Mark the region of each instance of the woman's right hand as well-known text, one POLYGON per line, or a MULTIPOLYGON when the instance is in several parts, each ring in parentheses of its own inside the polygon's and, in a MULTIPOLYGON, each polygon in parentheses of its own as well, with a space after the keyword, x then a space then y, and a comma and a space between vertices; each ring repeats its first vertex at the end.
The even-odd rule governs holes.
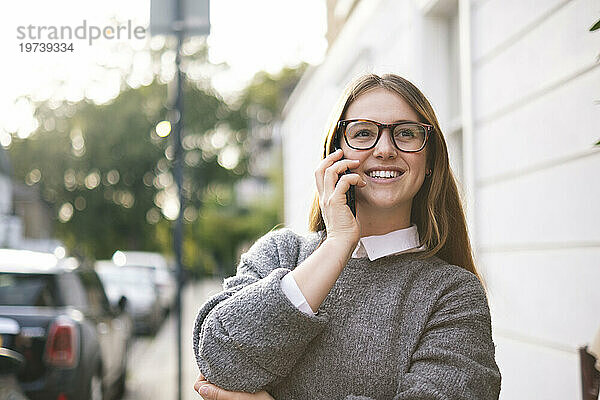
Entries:
POLYGON ((194 385, 194 389, 201 395, 204 400, 275 400, 266 391, 262 391, 255 393, 251 393, 227 391, 208 382, 202 373, 200 373, 194 385))
POLYGON ((327 239, 339 240, 343 243, 351 244, 355 247, 360 237, 360 228, 357 220, 353 215, 346 203, 346 193, 352 184, 363 188, 366 184, 358 174, 354 173, 341 175, 348 169, 356 169, 359 165, 359 160, 342 159, 343 154, 342 150, 337 150, 326 157, 321 163, 315 172, 316 184, 319 196, 319 203, 322 215, 327 231, 327 239))

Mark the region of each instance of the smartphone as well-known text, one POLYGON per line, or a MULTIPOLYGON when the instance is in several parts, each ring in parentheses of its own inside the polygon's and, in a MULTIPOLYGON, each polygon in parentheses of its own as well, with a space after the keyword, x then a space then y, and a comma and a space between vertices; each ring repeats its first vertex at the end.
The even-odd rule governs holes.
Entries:
MULTIPOLYGON (((349 189, 346 193, 346 202, 348 206, 349 206, 354 217, 356 218, 356 212, 355 189, 355 185, 350 185, 349 189)), ((335 146, 334 151, 341 148, 339 142, 340 144, 340 140, 339 135, 336 141, 335 139, 335 146)), ((352 172, 348 169, 342 174, 349 174, 352 172)))

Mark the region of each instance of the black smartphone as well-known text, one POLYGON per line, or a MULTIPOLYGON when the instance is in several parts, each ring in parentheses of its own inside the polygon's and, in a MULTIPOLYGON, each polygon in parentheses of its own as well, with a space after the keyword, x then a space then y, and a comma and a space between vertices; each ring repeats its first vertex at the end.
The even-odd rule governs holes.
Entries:
MULTIPOLYGON (((356 219, 356 213, 355 190, 355 185, 350 185, 349 189, 346 193, 346 200, 347 204, 351 210, 352 214, 356 219)), ((334 142, 335 146, 334 151, 341 148, 340 145, 340 140, 339 135, 334 142)), ((348 169, 342 174, 349 174, 352 172, 348 169)))

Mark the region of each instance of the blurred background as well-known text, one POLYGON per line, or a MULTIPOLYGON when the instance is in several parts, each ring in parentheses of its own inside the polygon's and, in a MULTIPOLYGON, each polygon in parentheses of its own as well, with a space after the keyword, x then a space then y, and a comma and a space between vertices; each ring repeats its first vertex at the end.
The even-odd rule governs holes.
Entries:
POLYGON ((16 351, 0 385, 28 398, 77 399, 93 398, 175 399, 177 394, 176 323, 172 312, 176 288, 173 226, 181 214, 183 223, 183 398, 200 398, 192 389, 197 372, 190 342, 195 312, 207 297, 219 291, 222 278, 233 274, 240 255, 259 237, 275 227, 285 226, 306 233, 314 176, 328 115, 346 83, 358 74, 394 72, 414 82, 432 102, 448 143, 451 163, 463 195, 476 263, 487 285, 497 359, 503 377, 501 399, 597 399, 599 372, 594 366, 594 341, 600 329, 600 183, 600 31, 591 29, 600 18, 600 3, 590 0, 227 0, 210 1, 210 34, 186 37, 181 48, 184 111, 182 139, 184 208, 180 210, 174 167, 175 147, 173 136, 177 38, 150 32, 150 1, 26 0, 5 5, 0 25, 2 61, 0 79, 0 251, 0 346, 16 351), (28 51, 28 45, 64 26, 89 33, 86 38, 44 40, 72 44, 72 51, 28 51), (91 27, 124 27, 121 39, 90 38, 91 27), (129 34, 140 26, 144 34, 129 34))

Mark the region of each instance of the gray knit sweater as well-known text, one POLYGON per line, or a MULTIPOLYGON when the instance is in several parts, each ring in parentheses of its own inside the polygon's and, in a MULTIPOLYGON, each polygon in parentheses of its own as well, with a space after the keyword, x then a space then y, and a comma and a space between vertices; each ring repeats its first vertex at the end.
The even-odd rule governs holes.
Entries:
POLYGON ((341 399, 350 400, 385 399, 498 399, 501 377, 495 362, 489 311, 484 291, 479 281, 472 273, 434 257, 424 260, 418 258, 418 253, 394 255, 371 261, 367 258, 350 259, 316 315, 310 316, 296 309, 281 289, 280 279, 316 250, 320 236, 315 233, 304 238, 287 229, 271 232, 260 239, 242 257, 235 276, 225 280, 223 291, 208 300, 199 311, 193 335, 194 350, 199 368, 209 381, 224 389, 250 392, 265 389, 277 400, 341 399))

